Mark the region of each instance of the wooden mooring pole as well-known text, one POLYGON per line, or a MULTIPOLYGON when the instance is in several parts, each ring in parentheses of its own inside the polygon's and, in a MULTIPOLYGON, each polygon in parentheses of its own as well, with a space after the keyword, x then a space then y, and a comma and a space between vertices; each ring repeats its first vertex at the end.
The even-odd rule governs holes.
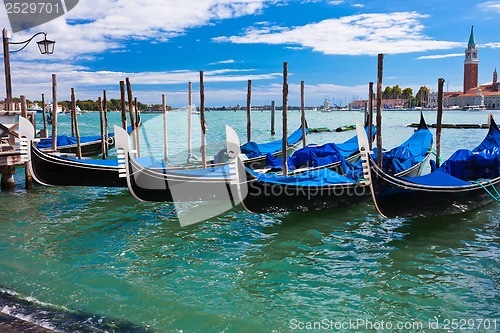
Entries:
POLYGON ((288 175, 287 154, 287 150, 288 146, 287 141, 287 119, 288 97, 288 62, 284 62, 283 65, 283 111, 282 109, 283 117, 283 124, 282 147, 282 175, 288 175))
POLYGON ((376 124, 377 132, 377 163, 380 168, 382 168, 382 157, 383 159, 382 150, 382 89, 383 67, 383 62, 384 54, 378 54, 378 66, 377 89, 377 126, 376 124))
POLYGON ((201 149, 202 167, 205 168, 207 167, 206 154, 206 130, 205 115, 204 111, 205 107, 204 82, 204 75, 203 71, 200 71, 200 113, 201 135, 201 149))
POLYGON ((135 112, 133 96, 131 84, 129 78, 126 78, 127 94, 130 118, 132 130, 132 135, 134 143, 135 149, 137 152, 138 155, 139 153, 139 142, 137 133, 136 128, 135 112))
POLYGON ((103 105, 104 125, 104 134, 105 140, 103 144, 104 144, 105 150, 105 155, 103 156, 103 160, 107 158, 109 153, 109 146, 108 142, 109 130, 108 122, 107 107, 107 94, 106 90, 103 90, 103 105))
POLYGON ((373 107, 374 93, 373 86, 374 88, 374 84, 373 82, 369 82, 369 91, 368 120, 368 125, 367 123, 368 129, 368 133, 369 147, 370 151, 371 151, 373 143, 373 107))
POLYGON ((276 134, 275 125, 275 119, 276 107, 276 103, 277 102, 273 101, 271 103, 271 135, 275 135, 276 134))
POLYGON ((441 140, 442 126, 443 104, 443 89, 445 80, 443 78, 439 78, 438 81, 438 105, 437 114, 436 137, 436 165, 439 169, 440 164, 441 148, 441 140))
MULTIPOLYGON (((134 108, 135 122, 135 126, 137 130, 138 126, 139 120, 139 115, 138 98, 136 97, 134 97, 134 108)), ((139 134, 139 131, 136 132, 139 134)))
POLYGON ((165 94, 162 94, 162 103, 163 123, 163 129, 164 149, 164 158, 165 164, 167 163, 168 159, 168 131, 167 114, 166 99, 165 94))
POLYGON ((189 163, 192 156, 192 144, 191 140, 192 126, 192 82, 188 82, 188 106, 187 110, 188 114, 187 120, 188 120, 187 140, 187 145, 188 155, 187 162, 189 163))
POLYGON ((247 97, 247 142, 250 142, 251 140, 251 101, 252 85, 252 81, 250 80, 248 80, 247 97))
POLYGON ((126 132, 127 128, 127 116, 126 112, 125 95, 125 83, 124 81, 120 81, 120 85, 121 103, 121 107, 122 123, 122 127, 126 132))
POLYGON ((52 97, 53 95, 52 102, 52 150, 55 151, 57 150, 57 128, 58 124, 57 113, 57 81, 56 74, 52 74, 52 97))
POLYGON ((301 117, 302 137, 302 141, 303 147, 306 147, 307 143, 306 138, 307 133, 306 132, 306 123, 305 104, 305 82, 301 80, 301 117))
POLYGON ((40 137, 43 138, 47 138, 48 136, 47 125, 47 121, 45 105, 45 94, 41 94, 42 111, 43 125, 43 129, 41 133, 40 131, 40 137))
POLYGON ((101 142, 101 146, 102 160, 106 159, 106 144, 104 125, 104 118, 103 105, 101 97, 98 97, 98 105, 100 120, 100 126, 101 142))
POLYGON ((75 133, 77 144, 77 156, 80 160, 82 158, 81 143, 79 130, 77 117, 76 106, 76 100, 75 89, 71 87, 71 103, 73 120, 75 129, 75 133))
POLYGON ((70 108, 71 120, 71 136, 75 136, 75 125, 74 121, 76 114, 76 109, 72 107, 74 106, 72 104, 70 108))
POLYGON ((15 189, 15 181, 14 177, 15 171, 15 165, 8 165, 2 167, 2 174, 1 183, 0 187, 2 191, 12 190, 15 189))

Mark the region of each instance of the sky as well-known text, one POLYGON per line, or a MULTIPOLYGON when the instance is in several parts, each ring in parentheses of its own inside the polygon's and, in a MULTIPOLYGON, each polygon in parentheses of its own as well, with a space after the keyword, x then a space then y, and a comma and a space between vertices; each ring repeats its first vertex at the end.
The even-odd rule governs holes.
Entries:
MULTIPOLYGON (((390 0, 238 0, 80 0, 76 7, 59 18, 26 31, 13 33, 10 41, 23 41, 40 31, 47 32, 47 38, 56 41, 54 55, 41 55, 35 43, 31 43, 25 50, 10 54, 13 96, 25 95, 30 100, 40 99, 42 92, 51 100, 51 74, 57 74, 58 100, 70 100, 70 88, 75 88, 78 99, 97 99, 105 88, 109 98, 119 98, 119 81, 129 77, 135 94, 142 103, 161 104, 161 94, 166 94, 167 104, 176 107, 186 106, 188 81, 193 82, 193 103, 199 105, 199 71, 204 70, 205 106, 225 106, 246 105, 248 79, 252 81, 252 105, 265 105, 274 100, 282 106, 283 63, 288 62, 289 105, 300 105, 300 82, 305 81, 305 101, 307 106, 320 106, 327 97, 331 104, 344 105, 354 100, 367 98, 369 82, 377 82, 377 54, 384 53, 383 87, 396 85, 413 88, 415 94, 422 85, 436 92, 438 77, 446 78, 445 91, 462 91, 464 53, 472 26, 479 51, 479 84, 491 82, 493 70, 500 67, 500 36, 497 29, 500 16, 500 0, 428 0, 412 1, 390 0)), ((0 7, 0 20, 3 27, 11 30, 5 7, 0 7)), ((0 79, 0 99, 5 98, 5 81, 0 79)))

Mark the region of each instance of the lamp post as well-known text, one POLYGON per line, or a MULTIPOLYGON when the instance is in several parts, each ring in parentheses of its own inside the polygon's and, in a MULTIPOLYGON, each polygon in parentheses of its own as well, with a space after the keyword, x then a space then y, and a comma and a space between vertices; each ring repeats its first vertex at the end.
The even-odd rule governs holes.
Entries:
POLYGON ((12 85, 11 81, 10 60, 10 53, 14 53, 22 51, 35 37, 44 34, 44 39, 37 42, 39 49, 41 54, 52 54, 54 50, 55 42, 47 39, 45 32, 41 32, 37 33, 30 38, 24 41, 20 42, 9 42, 6 28, 4 28, 2 32, 3 42, 4 64, 5 75, 6 91, 6 108, 9 112, 12 106, 12 85), (23 45, 20 49, 12 51, 9 50, 9 44, 16 45, 23 45))

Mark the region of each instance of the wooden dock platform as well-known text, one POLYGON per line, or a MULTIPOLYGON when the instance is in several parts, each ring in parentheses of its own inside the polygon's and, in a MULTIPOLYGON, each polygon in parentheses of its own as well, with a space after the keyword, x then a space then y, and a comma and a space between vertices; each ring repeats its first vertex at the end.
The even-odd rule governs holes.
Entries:
MULTIPOLYGON (((19 136, 17 129, 19 125, 19 117, 24 117, 31 120, 32 123, 35 127, 35 111, 27 111, 25 106, 22 111, 0 111, 0 172, 2 175, 0 185, 0 189, 5 190, 13 189, 15 186, 14 175, 16 166, 24 164, 25 162, 22 157, 19 136)), ((27 171, 26 173, 27 187, 31 186, 30 181, 31 177, 27 171)))

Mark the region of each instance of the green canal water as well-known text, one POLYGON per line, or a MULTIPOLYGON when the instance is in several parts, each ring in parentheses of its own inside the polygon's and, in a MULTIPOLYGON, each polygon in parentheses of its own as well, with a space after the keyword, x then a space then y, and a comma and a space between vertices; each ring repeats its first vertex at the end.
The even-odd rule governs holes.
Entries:
MULTIPOLYGON (((0 310, 63 332, 364 332, 433 332, 466 331, 491 332, 500 331, 500 206, 496 203, 467 214, 431 219, 382 219, 369 202, 338 210, 304 213, 253 215, 239 208, 197 225, 180 228, 171 203, 139 203, 124 189, 44 187, 36 186, 30 191, 23 190, 23 171, 19 168, 16 177, 17 191, 0 193, 0 310)), ((207 114, 208 138, 212 153, 220 149, 226 123, 234 127, 244 141, 246 137, 245 112, 211 112, 207 114)), ((419 120, 418 112, 384 112, 383 145, 388 148, 404 141, 414 130, 404 126, 419 120)), ((169 152, 173 162, 184 161, 187 147, 186 113, 168 114, 169 152)), ((448 157, 456 148, 474 148, 487 133, 482 129, 445 129, 442 137, 444 157, 448 157)), ((162 153, 162 116, 145 114, 143 118, 147 135, 142 134, 142 153, 162 153)), ((363 118, 362 112, 309 112, 309 127, 339 127, 363 118)), ((252 112, 253 140, 261 142, 270 140, 270 112, 252 112)), ((488 115, 483 112, 445 112, 443 123, 486 123, 488 115)), ((318 143, 343 141, 355 134, 351 132, 310 134, 307 141, 318 143)), ((99 128, 97 114, 84 114, 79 117, 82 134, 96 134, 99 128)), ((299 112, 289 114, 289 131, 299 127, 299 112)), ((69 133, 69 116, 60 116, 60 133, 69 133)), ((193 115, 194 143, 199 141, 198 116, 193 115)), ((428 123, 436 123, 435 112, 424 112, 428 123)), ((110 113, 110 123, 119 124, 119 113, 110 113)), ((277 135, 282 119, 277 117, 277 135)), ((500 112, 494 113, 500 123, 500 112)))

